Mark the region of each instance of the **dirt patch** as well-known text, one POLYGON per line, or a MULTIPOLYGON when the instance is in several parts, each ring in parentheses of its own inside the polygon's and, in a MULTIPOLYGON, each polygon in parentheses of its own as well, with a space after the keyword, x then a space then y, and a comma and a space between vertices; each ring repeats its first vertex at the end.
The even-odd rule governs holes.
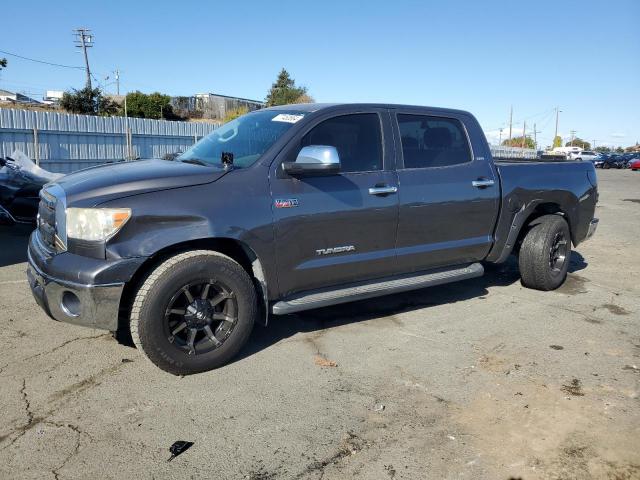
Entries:
POLYGON ((324 367, 337 367, 337 363, 322 356, 318 355, 317 354, 314 358, 314 363, 319 366, 324 367))
POLYGON ((616 315, 629 315, 631 312, 624 308, 614 304, 602 304, 601 307, 616 315))
POLYGON ((551 345, 549 346, 551 349, 558 350, 563 350, 564 348, 563 346, 559 345, 551 345))
POLYGON ((582 390, 582 385, 579 379, 574 378, 568 385, 562 385, 561 390, 573 396, 584 396, 584 392, 582 390))
POLYGON ((623 199, 623 201, 628 202, 636 203, 640 203, 640 199, 623 199))
POLYGON ((586 284, 590 281, 585 278, 575 274, 568 274, 566 279, 563 285, 555 291, 565 294, 570 295, 582 294, 587 293, 586 284))

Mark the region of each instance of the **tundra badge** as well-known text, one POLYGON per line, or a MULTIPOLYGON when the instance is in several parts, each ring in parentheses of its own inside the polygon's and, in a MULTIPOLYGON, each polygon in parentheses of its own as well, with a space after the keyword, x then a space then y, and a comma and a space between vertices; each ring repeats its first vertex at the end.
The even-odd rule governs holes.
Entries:
POLYGON ((316 251, 317 255, 327 255, 331 254, 347 252, 351 251, 355 251, 355 246, 351 245, 346 245, 348 246, 332 247, 333 248, 317 249, 316 251))

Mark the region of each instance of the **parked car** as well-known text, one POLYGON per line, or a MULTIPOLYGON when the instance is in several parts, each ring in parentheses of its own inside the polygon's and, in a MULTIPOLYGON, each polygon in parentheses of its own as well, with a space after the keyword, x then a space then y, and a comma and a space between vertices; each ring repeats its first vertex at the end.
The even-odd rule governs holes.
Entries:
POLYGON ((55 320, 114 331, 126 329, 139 349, 157 366, 174 374, 190 374, 223 366, 244 346, 256 321, 266 324, 269 317, 482 276, 484 263, 502 263, 512 254, 518 255, 522 285, 539 290, 554 290, 565 281, 572 247, 594 235, 598 222, 594 215, 598 194, 595 170, 591 162, 494 161, 479 123, 471 114, 457 110, 377 104, 301 104, 263 109, 242 116, 218 128, 172 162, 160 160, 139 161, 94 168, 69 175, 42 189, 38 228, 30 237, 28 277, 35 300, 55 320))
POLYGON ((567 159, 571 160, 582 161, 596 161, 597 155, 595 152, 586 150, 581 150, 577 152, 571 152, 567 153, 567 159))
POLYGON ((17 223, 35 223, 38 209, 40 190, 45 183, 59 179, 63 175, 50 172, 38 166, 22 152, 16 150, 8 158, 0 158, 0 225, 13 225, 17 223))
POLYGON ((630 167, 632 171, 635 171, 640 170, 640 159, 637 159, 630 162, 630 167))
POLYGON ((601 168, 606 169, 614 168, 618 169, 625 168, 625 161, 620 155, 616 154, 610 154, 607 158, 603 160, 601 168))

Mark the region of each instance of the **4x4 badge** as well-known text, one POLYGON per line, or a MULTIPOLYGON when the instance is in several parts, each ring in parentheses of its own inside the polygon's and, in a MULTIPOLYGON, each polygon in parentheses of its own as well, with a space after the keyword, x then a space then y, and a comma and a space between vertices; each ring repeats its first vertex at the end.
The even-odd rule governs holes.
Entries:
POLYGON ((275 208, 290 208, 297 207, 299 206, 299 202, 297 198, 291 198, 289 199, 276 199, 275 202, 275 208))

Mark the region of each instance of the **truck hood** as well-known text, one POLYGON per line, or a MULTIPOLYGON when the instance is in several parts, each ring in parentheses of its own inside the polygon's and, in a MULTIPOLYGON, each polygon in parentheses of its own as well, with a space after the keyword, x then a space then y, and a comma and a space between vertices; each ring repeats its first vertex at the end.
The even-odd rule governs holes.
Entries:
POLYGON ((63 177, 55 182, 64 189, 67 200, 67 206, 90 207, 115 199, 143 193, 167 189, 199 185, 212 182, 225 175, 227 171, 221 168, 197 165, 174 161, 156 160, 138 161, 104 165, 79 171, 63 177))

